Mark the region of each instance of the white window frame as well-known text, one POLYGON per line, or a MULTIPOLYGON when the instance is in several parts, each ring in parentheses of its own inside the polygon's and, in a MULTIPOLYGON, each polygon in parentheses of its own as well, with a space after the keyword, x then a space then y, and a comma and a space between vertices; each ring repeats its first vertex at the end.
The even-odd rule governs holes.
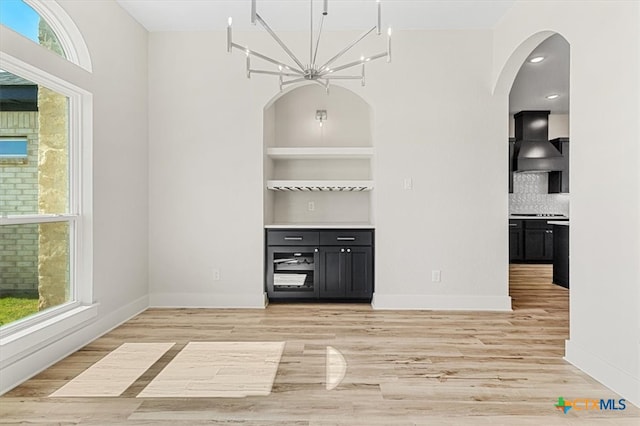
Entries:
POLYGON ((97 316, 97 306, 93 298, 93 284, 92 257, 93 249, 92 226, 92 122, 93 98, 91 93, 45 71, 30 65, 4 52, 0 52, 0 63, 3 69, 68 97, 69 103, 68 117, 69 139, 69 212, 64 214, 9 215, 0 217, 0 225, 13 225, 58 222, 65 222, 69 223, 70 245, 70 301, 45 311, 4 326, 0 330, 0 369, 5 368, 12 363, 69 333, 97 316))
POLYGON ((88 49, 79 30, 73 21, 59 4, 54 1, 45 2, 41 0, 22 0, 38 13, 49 25, 56 35, 67 60, 83 68, 88 72, 92 72, 92 64, 88 49))

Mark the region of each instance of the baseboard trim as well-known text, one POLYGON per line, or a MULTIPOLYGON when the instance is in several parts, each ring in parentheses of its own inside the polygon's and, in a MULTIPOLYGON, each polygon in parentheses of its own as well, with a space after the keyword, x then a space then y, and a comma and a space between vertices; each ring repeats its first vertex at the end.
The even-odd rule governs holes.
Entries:
POLYGON ((454 310, 477 311, 511 311, 511 298, 508 296, 489 296, 467 295, 456 296, 448 295, 424 295, 416 294, 410 295, 388 294, 376 294, 372 298, 372 308, 382 310, 454 310))
POLYGON ((582 346, 571 340, 565 341, 565 355, 564 359, 573 365, 623 397, 637 407, 640 407, 640 378, 632 376, 631 374, 620 369, 587 350, 582 346))
POLYGON ((253 295, 237 293, 222 294, 182 293, 152 293, 149 295, 150 307, 159 308, 231 308, 262 309, 266 307, 265 298, 264 294, 260 293, 253 295))
POLYGON ((96 320, 85 325, 78 329, 73 330, 59 339, 51 342, 24 356, 14 361, 0 370, 0 396, 59 361, 95 340, 148 308, 148 297, 144 296, 100 318, 100 311, 96 320))

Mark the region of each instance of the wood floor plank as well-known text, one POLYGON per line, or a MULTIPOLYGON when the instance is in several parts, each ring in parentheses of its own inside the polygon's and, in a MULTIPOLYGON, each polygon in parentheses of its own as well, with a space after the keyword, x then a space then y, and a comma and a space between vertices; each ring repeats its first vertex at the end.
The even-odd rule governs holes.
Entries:
POLYGON ((558 397, 620 399, 615 393, 563 360, 565 340, 569 338, 569 291, 551 283, 551 267, 547 265, 510 265, 510 290, 514 310, 510 312, 420 311, 376 311, 366 304, 272 304, 266 309, 150 309, 88 345, 0 398, 0 423, 58 423, 156 425, 291 425, 318 426, 341 425, 544 425, 567 424, 636 425, 640 423, 640 410, 628 403, 625 411, 569 411, 566 415, 554 407, 558 397), (137 397, 189 342, 285 342, 270 395, 239 398, 137 397), (121 396, 112 398, 48 398, 49 394, 78 375, 122 344, 176 342, 175 346, 143 374, 121 396), (338 350, 346 362, 346 374, 334 390, 326 389, 326 354, 328 345, 338 350))

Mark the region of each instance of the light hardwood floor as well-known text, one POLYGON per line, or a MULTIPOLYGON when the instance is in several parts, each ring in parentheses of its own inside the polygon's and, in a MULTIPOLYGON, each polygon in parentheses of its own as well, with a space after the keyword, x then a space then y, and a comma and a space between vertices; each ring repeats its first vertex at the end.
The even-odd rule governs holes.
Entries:
POLYGON ((0 398, 0 423, 95 424, 189 424, 306 425, 442 425, 587 424, 640 425, 640 410, 628 404, 625 411, 569 411, 566 415, 554 407, 558 398, 620 398, 616 394, 563 360, 564 343, 568 336, 568 291, 551 283, 551 267, 533 266, 511 266, 511 292, 514 312, 373 311, 369 305, 339 304, 270 305, 266 310, 246 310, 150 309, 58 363, 0 398), (199 342, 286 342, 270 395, 239 398, 146 398, 137 396, 188 343, 199 342), (119 397, 48 397, 54 392, 125 342, 177 342, 119 397), (327 390, 325 380, 328 345, 340 352, 347 363, 345 378, 335 389, 327 390))

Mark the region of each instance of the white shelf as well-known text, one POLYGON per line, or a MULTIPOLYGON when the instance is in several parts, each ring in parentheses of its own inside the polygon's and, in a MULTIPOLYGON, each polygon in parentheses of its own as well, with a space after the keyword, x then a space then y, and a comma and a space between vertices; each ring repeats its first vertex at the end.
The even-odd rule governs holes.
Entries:
POLYGON ((267 154, 270 158, 277 159, 368 159, 372 157, 374 153, 374 148, 370 147, 275 147, 267 149, 267 154))
POLYGON ((354 192, 368 191, 372 190, 374 186, 371 180, 356 181, 312 180, 269 180, 267 183, 267 189, 277 191, 289 191, 293 192, 314 191, 354 192))

